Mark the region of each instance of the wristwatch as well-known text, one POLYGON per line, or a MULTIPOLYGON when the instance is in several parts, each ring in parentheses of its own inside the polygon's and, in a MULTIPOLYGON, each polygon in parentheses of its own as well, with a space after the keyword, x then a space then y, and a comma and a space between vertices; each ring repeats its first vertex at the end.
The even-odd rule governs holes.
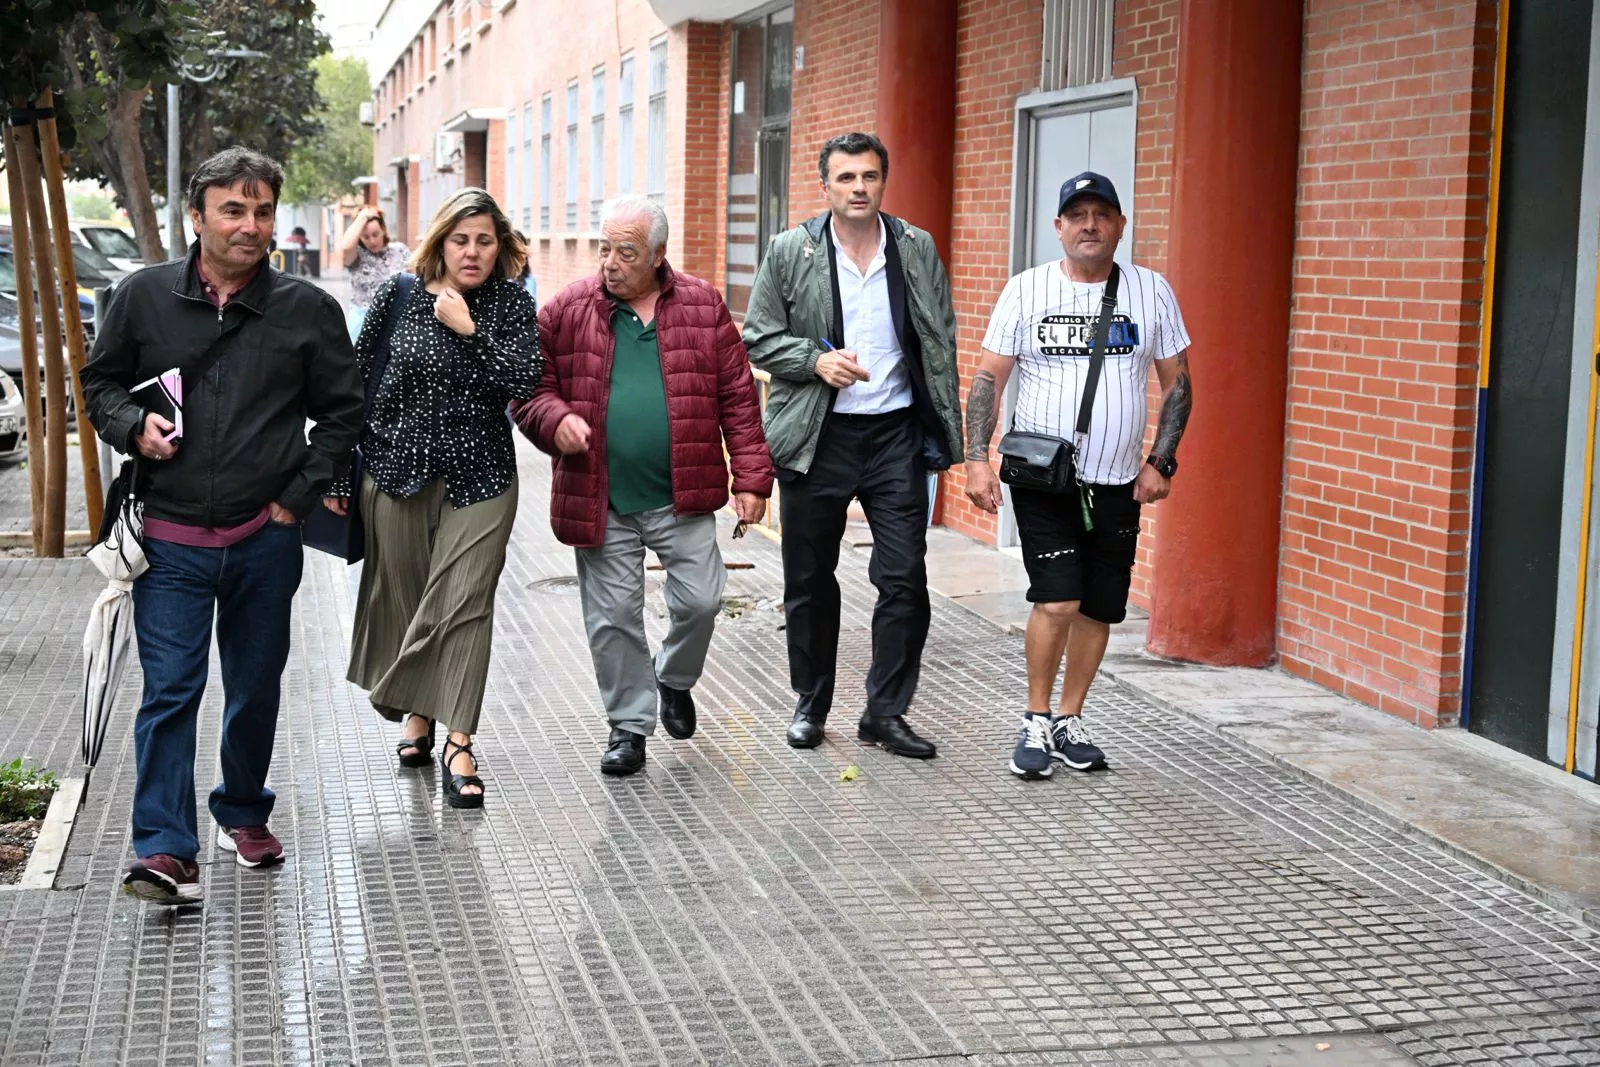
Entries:
POLYGON ((1178 468, 1178 463, 1174 457, 1165 457, 1152 454, 1147 458, 1147 464, 1156 469, 1162 476, 1170 479, 1174 476, 1178 468))

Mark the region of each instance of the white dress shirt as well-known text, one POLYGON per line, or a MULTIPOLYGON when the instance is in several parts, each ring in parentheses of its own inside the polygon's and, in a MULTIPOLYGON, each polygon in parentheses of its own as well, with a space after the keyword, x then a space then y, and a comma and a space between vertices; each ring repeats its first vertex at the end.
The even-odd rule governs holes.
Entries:
POLYGON ((887 277, 887 229, 879 217, 880 238, 877 253, 863 274, 839 241, 831 223, 829 229, 834 245, 844 333, 844 349, 853 352, 871 378, 853 383, 838 391, 833 410, 845 414, 881 414, 909 407, 913 402, 913 392, 893 320, 887 277))

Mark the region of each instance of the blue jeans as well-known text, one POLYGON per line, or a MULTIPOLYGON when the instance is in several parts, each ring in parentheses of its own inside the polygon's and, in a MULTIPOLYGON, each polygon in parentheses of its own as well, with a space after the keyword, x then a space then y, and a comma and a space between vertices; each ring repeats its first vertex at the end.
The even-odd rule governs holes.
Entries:
POLYGON ((198 852, 194 773, 197 713, 206 687, 214 616, 225 698, 221 735, 222 783, 210 793, 210 812, 219 825, 229 827, 266 824, 276 797, 264 784, 270 764, 280 701, 280 680, 289 652, 291 603, 301 580, 303 557, 300 527, 268 522, 263 529, 228 549, 198 548, 153 540, 144 543, 150 568, 134 585, 135 632, 144 679, 142 702, 135 721, 136 778, 132 817, 134 850, 140 858, 164 853, 192 861, 198 852))

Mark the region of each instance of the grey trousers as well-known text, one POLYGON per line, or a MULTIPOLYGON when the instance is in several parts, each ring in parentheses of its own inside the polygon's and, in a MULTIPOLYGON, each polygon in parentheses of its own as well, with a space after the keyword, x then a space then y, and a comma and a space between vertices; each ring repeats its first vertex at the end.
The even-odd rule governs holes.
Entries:
POLYGON ((678 516, 670 507, 624 515, 609 510, 604 545, 594 549, 575 549, 582 607, 600 694, 612 726, 647 736, 655 731, 658 703, 657 682, 678 690, 692 689, 702 674, 727 577, 716 539, 716 523, 714 515, 678 516), (656 552, 666 571, 664 594, 670 615, 668 631, 658 654, 652 661, 644 627, 645 576, 643 567, 646 547, 656 552))
POLYGON ((514 479, 502 495, 458 510, 449 504, 443 479, 435 480, 414 497, 401 500, 381 491, 367 474, 360 485, 366 551, 358 595, 348 679, 365 690, 378 713, 398 721, 407 711, 439 720, 448 729, 475 734, 485 691, 491 650, 495 596, 516 511, 519 487, 514 479))

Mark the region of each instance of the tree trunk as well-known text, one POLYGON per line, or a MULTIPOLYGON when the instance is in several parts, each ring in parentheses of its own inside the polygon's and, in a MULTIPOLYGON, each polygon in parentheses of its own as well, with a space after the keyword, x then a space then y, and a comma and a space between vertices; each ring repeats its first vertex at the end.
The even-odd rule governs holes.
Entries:
POLYGON ((113 184, 133 226, 143 259, 149 264, 165 262, 168 257, 162 246, 158 218, 152 202, 148 168, 140 135, 141 112, 149 86, 133 89, 120 89, 113 95, 108 108, 108 131, 107 144, 110 166, 104 169, 113 176, 113 184))

